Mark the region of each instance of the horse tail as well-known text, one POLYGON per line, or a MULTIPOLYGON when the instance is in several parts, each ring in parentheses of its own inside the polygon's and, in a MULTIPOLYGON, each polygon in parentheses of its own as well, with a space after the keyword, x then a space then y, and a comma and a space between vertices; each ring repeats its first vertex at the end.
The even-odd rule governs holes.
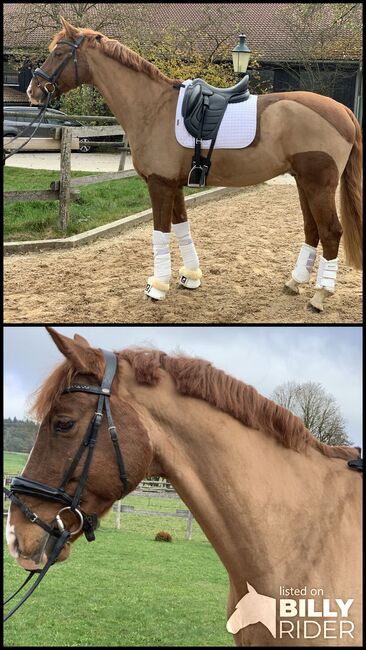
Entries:
POLYGON ((351 152, 341 178, 340 192, 341 206, 341 217, 343 232, 343 241, 346 258, 346 263, 357 269, 362 269, 362 190, 361 186, 362 182, 362 134, 360 126, 356 118, 350 109, 346 109, 354 124, 356 130, 355 139, 351 152))

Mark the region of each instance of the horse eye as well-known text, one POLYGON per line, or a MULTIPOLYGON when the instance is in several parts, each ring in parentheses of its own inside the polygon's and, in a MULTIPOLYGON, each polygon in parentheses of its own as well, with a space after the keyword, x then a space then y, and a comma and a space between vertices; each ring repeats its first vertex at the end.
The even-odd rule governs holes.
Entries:
POLYGON ((55 422, 54 429, 57 432, 62 432, 66 431, 70 429, 74 426, 75 422, 71 420, 66 421, 64 420, 59 420, 55 422))

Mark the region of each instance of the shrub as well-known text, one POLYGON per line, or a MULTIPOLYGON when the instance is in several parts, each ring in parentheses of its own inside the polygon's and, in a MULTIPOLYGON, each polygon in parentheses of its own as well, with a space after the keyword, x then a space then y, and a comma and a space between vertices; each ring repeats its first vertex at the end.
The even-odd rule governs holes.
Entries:
POLYGON ((155 541, 159 541, 172 542, 172 537, 168 532, 164 531, 160 531, 156 534, 155 539, 155 541))

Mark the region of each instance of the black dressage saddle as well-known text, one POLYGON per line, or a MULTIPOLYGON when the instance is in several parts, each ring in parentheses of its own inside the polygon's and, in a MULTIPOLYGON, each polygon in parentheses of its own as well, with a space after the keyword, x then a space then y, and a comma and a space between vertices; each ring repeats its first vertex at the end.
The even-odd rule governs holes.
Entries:
POLYGON ((193 187, 203 187, 211 164, 210 159, 219 129, 228 104, 246 101, 250 96, 248 85, 250 75, 246 75, 238 84, 229 88, 217 88, 198 78, 193 81, 186 89, 182 105, 182 115, 186 129, 195 139, 195 154, 192 159, 192 167, 188 179, 187 185, 193 187), (201 146, 202 140, 212 140, 208 156, 204 158, 201 153, 201 146))

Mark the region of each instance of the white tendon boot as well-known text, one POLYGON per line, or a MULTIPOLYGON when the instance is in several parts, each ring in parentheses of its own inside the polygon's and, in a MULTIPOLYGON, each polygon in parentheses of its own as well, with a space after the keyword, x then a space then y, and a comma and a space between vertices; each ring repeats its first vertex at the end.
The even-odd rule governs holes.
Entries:
POLYGON ((299 293, 299 286, 300 284, 309 282, 311 272, 313 268, 316 258, 317 250, 316 248, 305 243, 303 243, 294 269, 292 273, 292 278, 284 285, 294 293, 299 293))
POLYGON ((178 243, 184 266, 179 269, 179 283, 186 288, 193 289, 198 288, 201 284, 202 272, 199 267, 199 261, 195 247, 190 232, 190 225, 188 221, 177 224, 172 224, 172 228, 177 238, 178 243))
POLYGON ((316 291, 309 303, 318 311, 323 311, 324 308, 323 303, 324 299, 332 295, 335 291, 336 278, 338 267, 338 258, 331 260, 326 260, 322 255, 320 259, 316 283, 316 291))
POLYGON ((171 233, 165 233, 154 230, 152 239, 153 241, 154 265, 154 275, 148 278, 147 285, 144 293, 149 297, 155 300, 162 300, 164 299, 169 288, 169 283, 171 276, 170 240, 171 233))

